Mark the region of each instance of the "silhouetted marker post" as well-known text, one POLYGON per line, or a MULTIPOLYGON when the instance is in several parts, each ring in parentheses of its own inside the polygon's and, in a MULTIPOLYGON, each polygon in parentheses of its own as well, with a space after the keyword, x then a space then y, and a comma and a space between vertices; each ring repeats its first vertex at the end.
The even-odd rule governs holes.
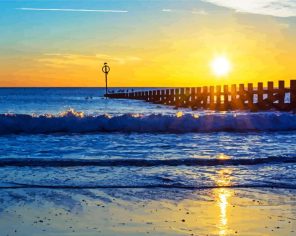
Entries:
POLYGON ((106 94, 108 94, 108 73, 110 72, 110 68, 107 63, 104 63, 104 66, 102 67, 102 71, 105 75, 106 89, 106 94))

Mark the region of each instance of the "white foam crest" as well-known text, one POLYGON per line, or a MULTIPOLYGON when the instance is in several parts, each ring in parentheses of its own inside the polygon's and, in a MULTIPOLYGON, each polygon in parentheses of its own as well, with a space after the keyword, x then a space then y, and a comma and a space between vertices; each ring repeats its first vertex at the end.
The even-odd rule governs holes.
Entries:
POLYGON ((26 133, 30 134, 53 133, 78 133, 101 132, 139 132, 154 133, 161 132, 172 133, 203 132, 238 132, 261 131, 289 131, 296 130, 296 115, 289 113, 265 112, 267 113, 222 113, 196 114, 179 114, 173 115, 153 114, 149 115, 133 114, 128 114, 116 116, 111 116, 107 114, 103 115, 89 115, 71 109, 56 115, 49 114, 43 115, 4 114, 0 114, 0 134, 5 134, 26 133))

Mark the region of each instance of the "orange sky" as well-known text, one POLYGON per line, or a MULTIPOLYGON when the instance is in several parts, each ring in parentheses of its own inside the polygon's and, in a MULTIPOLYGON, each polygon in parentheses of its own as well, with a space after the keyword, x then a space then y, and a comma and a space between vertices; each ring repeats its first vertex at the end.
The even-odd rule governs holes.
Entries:
MULTIPOLYGON (((187 10, 161 10, 163 6, 152 7, 147 10, 144 6, 135 6, 123 5, 118 8, 128 9, 127 13, 83 14, 79 12, 61 12, 57 13, 48 11, 36 12, 16 10, 15 6, 6 5, 7 11, 15 11, 16 15, 8 17, 15 21, 0 42, 0 86, 37 87, 43 86, 64 87, 104 86, 104 76, 101 71, 102 64, 106 61, 112 67, 109 76, 109 85, 117 87, 157 87, 194 86, 239 83, 275 81, 282 80, 288 81, 296 77, 296 69, 294 55, 296 55, 295 33, 296 17, 284 17, 239 13, 232 10, 206 3, 197 4, 194 12, 189 10, 194 7, 192 3, 185 6, 187 10), (214 75, 209 65, 216 55, 223 55, 231 61, 233 69, 229 75, 219 78, 214 75)), ((0 21, 4 25, 9 19, 2 17, 0 21)), ((182 7, 176 3, 173 7, 182 7)))

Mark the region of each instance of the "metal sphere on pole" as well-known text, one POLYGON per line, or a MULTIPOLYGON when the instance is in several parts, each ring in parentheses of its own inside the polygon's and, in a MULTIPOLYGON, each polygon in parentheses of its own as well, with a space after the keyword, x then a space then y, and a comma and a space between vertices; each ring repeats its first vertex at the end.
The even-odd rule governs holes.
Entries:
POLYGON ((105 62, 102 68, 102 71, 105 75, 106 91, 105 95, 106 94, 107 96, 108 92, 108 73, 110 72, 110 68, 106 62, 105 62))

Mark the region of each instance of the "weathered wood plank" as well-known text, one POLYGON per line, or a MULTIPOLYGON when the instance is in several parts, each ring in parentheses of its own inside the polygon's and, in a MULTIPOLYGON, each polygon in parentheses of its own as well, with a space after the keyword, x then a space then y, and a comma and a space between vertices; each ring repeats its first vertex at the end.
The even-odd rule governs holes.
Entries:
POLYGON ((296 80, 291 80, 290 83, 290 109, 295 109, 296 107, 296 80))
POLYGON ((259 109, 259 110, 264 108, 263 97, 264 92, 263 91, 263 83, 261 82, 258 83, 257 92, 257 109, 259 109))
POLYGON ((247 98, 247 105, 248 109, 253 110, 254 108, 254 96, 253 85, 252 83, 248 83, 247 98))
POLYGON ((223 98, 224 102, 223 100, 224 106, 224 110, 228 110, 229 108, 229 90, 228 85, 224 85, 223 88, 223 98))

